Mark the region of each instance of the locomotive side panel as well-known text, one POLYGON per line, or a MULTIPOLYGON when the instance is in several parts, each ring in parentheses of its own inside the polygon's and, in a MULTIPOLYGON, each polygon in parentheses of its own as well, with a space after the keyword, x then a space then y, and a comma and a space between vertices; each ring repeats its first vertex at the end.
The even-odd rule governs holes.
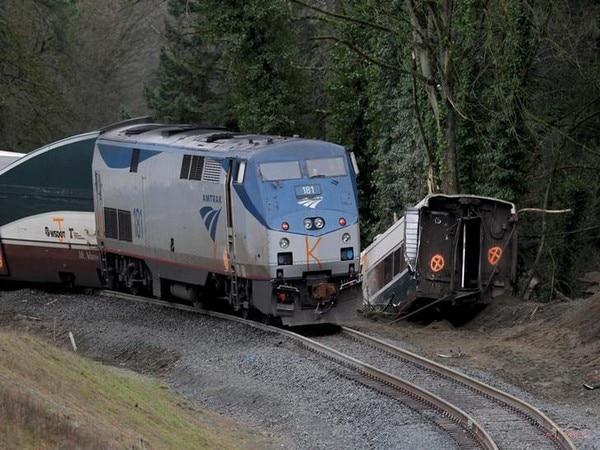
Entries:
POLYGON ((248 192, 253 192, 251 186, 255 185, 255 175, 252 170, 254 165, 247 160, 238 160, 229 183, 228 196, 228 211, 224 212, 230 215, 230 223, 226 224, 231 230, 233 240, 231 248, 227 248, 225 256, 227 260, 228 270, 233 263, 239 277, 256 280, 269 280, 274 277, 266 268, 269 262, 269 252, 268 231, 263 220, 261 220, 261 212, 257 210, 256 202, 261 203, 256 194, 253 199, 248 192))
POLYGON ((223 177, 221 163, 216 160, 212 163, 213 174, 210 182, 199 180, 200 174, 182 174, 183 166, 191 170, 190 165, 184 162, 186 156, 180 153, 142 149, 134 173, 131 164, 119 167, 110 159, 135 160, 135 149, 124 147, 112 147, 100 144, 94 163, 94 168, 101 181, 101 192, 97 199, 103 213, 99 220, 99 230, 104 231, 103 240, 106 252, 117 255, 123 255, 143 260, 150 270, 156 284, 162 278, 194 285, 204 285, 208 272, 225 273, 222 253, 226 245, 223 186, 220 181, 223 177), (126 156, 116 156, 123 152, 126 156))

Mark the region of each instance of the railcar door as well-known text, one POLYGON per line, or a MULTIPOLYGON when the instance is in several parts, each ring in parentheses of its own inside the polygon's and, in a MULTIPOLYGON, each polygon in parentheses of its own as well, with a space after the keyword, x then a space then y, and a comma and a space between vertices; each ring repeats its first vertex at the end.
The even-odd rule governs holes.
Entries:
POLYGON ((477 216, 475 217, 464 217, 459 221, 460 231, 458 246, 456 271, 459 271, 459 279, 457 285, 454 290, 461 290, 481 289, 481 279, 480 275, 481 269, 481 218, 477 216))

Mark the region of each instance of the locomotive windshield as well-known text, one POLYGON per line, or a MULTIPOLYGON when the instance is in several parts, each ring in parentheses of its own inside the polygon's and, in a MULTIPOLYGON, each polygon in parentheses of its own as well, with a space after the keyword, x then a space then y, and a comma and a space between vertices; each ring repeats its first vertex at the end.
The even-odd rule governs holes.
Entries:
POLYGON ((296 179, 302 178, 299 162, 297 161, 288 161, 284 162, 273 162, 260 164, 260 173, 263 181, 276 181, 296 179))
POLYGON ((309 178, 318 177, 323 177, 346 176, 346 169, 345 162, 343 157, 311 159, 306 161, 309 178))
POLYGON ((302 170, 298 161, 291 161, 262 163, 259 165, 261 177, 263 181, 276 181, 300 179, 303 177, 303 171, 308 178, 319 177, 334 177, 347 175, 345 162, 343 157, 334 157, 330 158, 308 159, 304 170, 302 170))

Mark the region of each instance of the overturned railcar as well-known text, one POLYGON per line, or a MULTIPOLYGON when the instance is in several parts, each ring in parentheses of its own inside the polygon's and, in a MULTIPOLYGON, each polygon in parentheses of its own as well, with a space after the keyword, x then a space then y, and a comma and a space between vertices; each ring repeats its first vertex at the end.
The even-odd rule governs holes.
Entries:
POLYGON ((500 199, 469 195, 429 195, 414 207, 406 210, 405 215, 380 236, 361 253, 361 268, 363 283, 363 296, 366 307, 385 312, 406 314, 433 304, 452 306, 484 302, 513 289, 516 282, 517 231, 517 216, 514 204, 500 199))

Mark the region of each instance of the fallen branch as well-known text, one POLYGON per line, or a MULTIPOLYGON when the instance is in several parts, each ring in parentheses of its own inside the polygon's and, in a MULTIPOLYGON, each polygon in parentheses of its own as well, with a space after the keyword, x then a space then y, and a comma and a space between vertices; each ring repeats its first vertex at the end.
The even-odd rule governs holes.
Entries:
POLYGON ((571 208, 567 209, 557 210, 552 210, 541 208, 522 208, 517 211, 518 215, 519 214, 523 212, 538 212, 552 214, 558 214, 572 212, 571 208))

